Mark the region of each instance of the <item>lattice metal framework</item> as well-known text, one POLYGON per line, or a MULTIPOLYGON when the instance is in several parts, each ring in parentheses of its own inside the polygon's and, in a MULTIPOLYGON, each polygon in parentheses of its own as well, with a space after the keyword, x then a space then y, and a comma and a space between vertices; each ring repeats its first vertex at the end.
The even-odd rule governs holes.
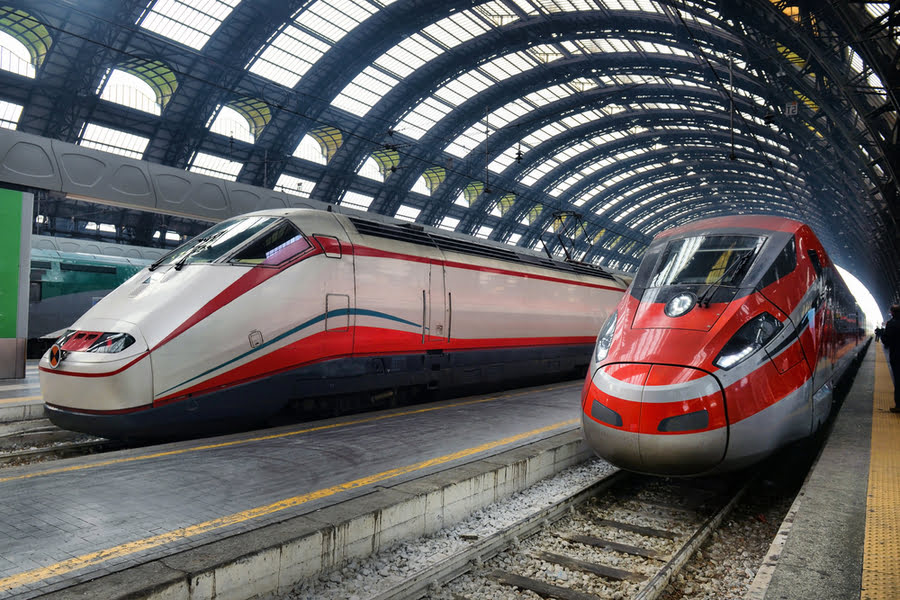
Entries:
POLYGON ((634 269, 651 237, 662 229, 704 216, 743 213, 779 214, 811 223, 838 264, 854 272, 883 303, 898 299, 900 254, 898 191, 898 45, 900 20, 896 3, 794 0, 229 0, 186 2, 192 9, 167 13, 173 3, 153 0, 9 1, 0 7, 0 30, 23 41, 37 74, 31 79, 0 67, 2 126, 76 143, 91 124, 147 139, 143 159, 185 169, 207 154, 240 166, 236 181, 287 190, 328 202, 347 201, 380 213, 561 254, 626 270, 634 269), (159 116, 98 98, 99 88, 111 68, 139 74, 162 88, 159 116), (209 123, 224 105, 247 117, 253 142, 210 132, 209 123), (322 160, 308 160, 294 151, 305 137, 322 148, 322 160), (378 164, 380 180, 357 174, 370 157, 378 164))

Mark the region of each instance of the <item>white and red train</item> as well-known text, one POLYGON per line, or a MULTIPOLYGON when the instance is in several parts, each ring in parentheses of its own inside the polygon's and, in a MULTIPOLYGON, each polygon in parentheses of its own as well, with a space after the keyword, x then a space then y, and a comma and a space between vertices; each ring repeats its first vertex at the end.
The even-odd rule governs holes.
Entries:
POLYGON ((627 284, 622 279, 597 268, 551 260, 532 253, 381 219, 308 209, 258 211, 221 222, 131 278, 85 313, 40 361, 41 386, 49 419, 64 428, 111 437, 162 437, 189 432, 203 423, 241 419, 257 420, 281 410, 293 399, 334 397, 363 392, 382 395, 412 387, 448 389, 478 383, 502 383, 584 369, 589 362, 595 333, 622 297, 627 284))
POLYGON ((811 435, 824 423, 832 408, 832 387, 863 345, 863 315, 812 230, 802 223, 777 217, 737 216, 702 220, 659 234, 649 247, 631 287, 600 332, 582 395, 582 416, 585 439, 598 455, 621 467, 644 473, 680 476, 701 475, 738 469, 756 462, 788 443, 811 435))

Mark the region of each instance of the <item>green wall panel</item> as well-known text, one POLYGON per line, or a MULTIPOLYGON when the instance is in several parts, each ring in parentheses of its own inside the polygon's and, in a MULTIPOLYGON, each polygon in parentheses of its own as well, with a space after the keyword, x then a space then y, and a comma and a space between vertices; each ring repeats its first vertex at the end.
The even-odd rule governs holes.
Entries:
POLYGON ((23 192, 0 188, 0 338, 16 338, 19 307, 20 255, 22 226, 23 192))

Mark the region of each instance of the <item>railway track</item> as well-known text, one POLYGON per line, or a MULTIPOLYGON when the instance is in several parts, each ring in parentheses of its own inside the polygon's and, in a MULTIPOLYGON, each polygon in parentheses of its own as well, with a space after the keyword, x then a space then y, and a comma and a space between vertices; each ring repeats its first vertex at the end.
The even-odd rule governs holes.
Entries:
POLYGON ((37 420, 0 424, 0 468, 71 457, 123 448, 123 443, 63 430, 53 425, 46 418, 37 420))
POLYGON ((469 541, 468 548, 436 561, 401 580, 396 579, 372 592, 371 597, 378 600, 417 598, 445 599, 514 597, 526 590, 522 597, 556 598, 562 600, 593 600, 609 598, 650 600, 659 597, 666 587, 741 498, 753 479, 676 480, 645 477, 618 471, 580 489, 564 499, 486 537, 460 535, 469 541))

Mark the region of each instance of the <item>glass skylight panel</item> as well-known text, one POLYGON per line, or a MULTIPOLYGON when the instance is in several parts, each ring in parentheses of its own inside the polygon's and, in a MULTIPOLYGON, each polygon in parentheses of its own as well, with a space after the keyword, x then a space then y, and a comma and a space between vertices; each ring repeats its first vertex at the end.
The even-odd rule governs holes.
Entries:
POLYGON ((235 110, 226 106, 221 106, 215 118, 209 127, 211 132, 252 144, 255 143, 255 137, 251 131, 250 124, 245 117, 235 110))
POLYGON ((429 197, 432 193, 424 176, 420 176, 415 182, 413 186, 410 191, 412 192, 421 194, 429 197))
POLYGON ((155 93, 149 84, 139 77, 117 69, 112 69, 102 86, 101 99, 156 115, 161 115, 161 109, 155 93))
POLYGON ((423 136, 437 122, 452 111, 452 107, 446 105, 433 97, 429 97, 422 102, 406 115, 398 124, 396 130, 417 140, 423 136))
POLYGON ((369 207, 374 199, 373 197, 353 191, 347 191, 340 203, 341 206, 345 206, 359 210, 366 211, 369 207))
POLYGON ((526 144, 531 147, 535 147, 547 140, 565 132, 566 130, 563 126, 558 123, 550 123, 530 134, 522 139, 523 144, 526 144))
POLYGON ((383 176, 380 171, 378 163, 374 158, 369 156, 357 172, 357 175, 370 179, 378 181, 383 181, 383 176))
POLYGON ((374 64, 387 70, 402 79, 410 75, 417 69, 441 54, 442 50, 427 39, 418 34, 413 34, 392 48, 375 60, 374 64))
POLYGON ((422 32, 430 37, 437 43, 448 49, 470 40, 477 36, 490 31, 490 27, 481 19, 476 17, 469 12, 465 11, 446 18, 425 28, 422 32))
POLYGON ((890 9, 890 3, 886 2, 868 2, 865 4, 865 8, 869 15, 877 19, 882 17, 887 14, 890 9))
POLYGON ((251 72, 287 87, 293 88, 308 70, 331 46, 327 43, 290 24, 269 43, 252 63, 249 68, 251 72))
POLYGON ((493 228, 486 226, 481 226, 475 233, 475 237, 483 239, 488 239, 493 230, 493 228))
POLYGON ((550 159, 530 170, 525 176, 521 177, 520 182, 527 186, 533 185, 538 180, 551 171, 557 164, 555 160, 550 159))
POLYGON ((460 220, 449 216, 445 216, 438 225, 438 228, 450 231, 454 231, 459 224, 460 220))
POLYGON ((521 234, 516 233, 512 233, 506 242, 507 244, 512 245, 517 245, 522 236, 521 235, 521 234))
POLYGON ((137 23, 142 27, 159 35, 198 50, 202 49, 207 41, 238 4, 241 0, 157 0, 149 10, 144 13, 137 23))
POLYGON ((395 218, 402 220, 411 222, 415 222, 416 218, 420 215, 421 209, 405 205, 401 205, 395 214, 395 218))
POLYGON ((335 44, 359 24, 378 10, 365 0, 318 0, 309 5, 297 15, 295 22, 299 25, 328 39, 335 44))
POLYGON ((292 154, 295 157, 310 161, 324 166, 327 162, 326 158, 322 151, 322 148, 317 140, 311 136, 305 135, 292 154))
POLYGON ((0 69, 33 79, 36 75, 36 71, 31 61, 31 56, 26 46, 14 37, 0 30, 0 69))
POLYGON ((275 190, 290 194, 308 198, 315 185, 315 181, 292 176, 285 174, 281 174, 274 187, 275 190))
POLYGON ((11 129, 16 130, 24 106, 5 101, 0 100, 0 128, 11 129))
POLYGON ((487 89, 495 83, 489 78, 477 70, 464 73, 435 92, 435 96, 444 100, 453 106, 457 106, 463 103, 477 94, 487 89))
POLYGON ((211 176, 233 181, 235 181, 243 166, 240 162, 233 161, 217 156, 199 152, 196 152, 190 163, 188 170, 192 172, 206 174, 211 176))
POLYGON ((143 137, 91 123, 86 123, 83 129, 79 145, 133 158, 141 159, 150 139, 143 137))
POLYGON ((510 165, 515 162, 515 154, 517 150, 515 146, 507 149, 493 160, 488 166, 489 170, 495 173, 501 173, 510 165))
POLYGON ((515 53, 503 56, 488 62, 479 67, 482 71, 498 81, 502 81, 513 76, 532 69, 536 66, 535 62, 531 59, 527 53, 516 52, 515 53))
POLYGON ((397 84, 398 80, 382 72, 374 67, 370 66, 356 76, 333 101, 332 105, 358 116, 363 116, 385 95, 397 84))

